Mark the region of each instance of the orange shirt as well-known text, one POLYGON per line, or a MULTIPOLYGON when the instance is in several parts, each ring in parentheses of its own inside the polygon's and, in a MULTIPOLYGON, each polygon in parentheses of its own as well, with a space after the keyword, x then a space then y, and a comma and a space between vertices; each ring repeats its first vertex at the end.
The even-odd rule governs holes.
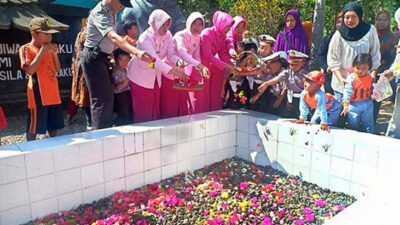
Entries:
POLYGON ((350 102, 355 101, 359 101, 372 98, 371 97, 372 91, 372 85, 373 81, 371 76, 369 75, 361 77, 357 76, 359 75, 354 74, 354 79, 352 85, 353 89, 353 93, 350 99, 350 102))
MULTIPOLYGON (((310 96, 309 94, 305 94, 304 97, 304 101, 309 107, 313 109, 317 109, 318 107, 318 103, 315 97, 316 97, 316 95, 310 96)), ((331 100, 335 97, 329 93, 324 93, 326 97, 326 109, 332 108, 331 107, 332 105, 330 104, 331 100)))
MULTIPOLYGON (((42 104, 43 106, 52 105, 56 105, 61 103, 56 73, 57 73, 54 60, 52 54, 48 51, 42 58, 36 72, 38 81, 42 104)), ((30 65, 35 58, 38 53, 40 49, 29 43, 22 46, 19 50, 19 55, 21 62, 21 67, 24 71, 30 65)), ((32 76, 28 74, 29 79, 28 82, 27 87, 28 107, 29 109, 36 108, 36 106, 33 89, 33 80, 32 76)))

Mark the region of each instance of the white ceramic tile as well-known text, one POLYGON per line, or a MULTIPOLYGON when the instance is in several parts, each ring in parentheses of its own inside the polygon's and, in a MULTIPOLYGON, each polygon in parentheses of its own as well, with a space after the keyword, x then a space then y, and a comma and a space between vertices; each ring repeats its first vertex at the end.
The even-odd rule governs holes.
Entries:
POLYGON ((192 133, 192 139, 197 139, 205 137, 206 131, 206 124, 205 120, 199 120, 201 121, 196 121, 192 122, 191 127, 192 125, 191 135, 192 133))
POLYGON ((184 160, 190 160, 191 158, 191 142, 188 142, 179 144, 178 145, 177 160, 178 162, 184 160))
POLYGON ((336 156, 337 156, 351 160, 353 160, 354 150, 354 137, 355 133, 351 133, 348 131, 349 132, 344 132, 336 134, 333 138, 333 143, 332 154, 336 156))
POLYGON ((178 174, 184 172, 191 171, 191 159, 185 159, 187 160, 178 161, 177 166, 177 172, 178 174))
POLYGON ((116 192, 125 190, 125 179, 123 176, 122 178, 105 183, 105 196, 109 196, 116 192))
POLYGON ((358 163, 354 162, 356 163, 353 163, 352 180, 353 183, 355 183, 363 185, 369 187, 374 184, 376 183, 377 173, 377 169, 376 167, 364 164, 358 163))
POLYGON ((53 198, 49 199, 34 203, 31 204, 32 217, 35 218, 43 217, 58 211, 58 207, 57 198, 53 198))
POLYGON ((237 129, 237 115, 231 115, 227 116, 229 117, 229 122, 230 128, 229 126, 229 131, 232 131, 230 132, 235 131, 236 133, 237 129))
POLYGON ((253 117, 250 117, 249 122, 249 134, 259 135, 258 134, 257 124, 266 124, 266 120, 261 118, 255 117, 251 116, 253 117))
POLYGON ((101 162, 103 159, 103 151, 102 147, 103 147, 101 139, 96 141, 93 141, 86 143, 79 144, 80 163, 82 167, 89 164, 101 162))
POLYGON ((144 173, 139 173, 131 176, 127 176, 125 180, 126 184, 126 189, 127 191, 135 189, 140 187, 144 185, 144 173))
POLYGON ((278 143, 277 156, 278 161, 283 160, 291 163, 292 161, 293 163, 293 150, 294 146, 292 144, 288 144, 280 142, 278 143))
POLYGON ((185 123, 177 125, 177 143, 187 142, 191 140, 191 132, 192 128, 191 127, 191 123, 185 123))
POLYGON ((310 182, 316 184, 321 187, 324 188, 329 188, 329 174, 321 172, 317 170, 313 170, 312 168, 311 173, 311 178, 310 182))
POLYGON ((276 161, 277 159, 277 154, 278 142, 275 140, 270 139, 269 141, 263 141, 263 147, 265 155, 267 156, 270 162, 276 161))
POLYGON ((249 149, 257 151, 262 151, 263 149, 263 144, 261 139, 258 135, 250 134, 249 137, 249 149))
MULTIPOLYGON (((277 140, 278 138, 278 133, 279 125, 278 121, 274 120, 269 120, 264 123, 259 123, 260 125, 264 127, 263 131, 268 138, 268 139, 277 140)), ((261 135, 260 132, 259 130, 259 135, 261 135)))
POLYGON ((125 134, 123 137, 124 145, 124 154, 126 155, 130 155, 135 153, 135 134, 133 133, 129 134, 125 134))
POLYGON ((38 151, 32 152, 25 154, 25 158, 27 173, 28 177, 33 177, 42 175, 50 173, 54 171, 54 166, 53 151, 49 150, 42 150, 38 151))
POLYGON ((91 165, 83 167, 81 167, 82 187, 82 188, 86 188, 91 186, 94 185, 99 184, 104 182, 104 178, 103 163, 99 163, 97 164, 91 165))
POLYGON ((146 151, 156 149, 161 147, 161 133, 160 129, 156 129, 154 130, 145 131, 144 134, 144 150, 146 151))
POLYGON ((244 132, 238 131, 237 134, 237 146, 243 147, 244 148, 248 148, 249 144, 249 134, 244 132))
POLYGON ((105 188, 104 184, 100 184, 100 185, 93 186, 89 188, 83 190, 83 203, 92 203, 92 202, 100 199, 105 197, 105 188))
POLYGON ((136 153, 141 152, 145 151, 144 150, 144 136, 143 132, 139 133, 135 133, 135 151, 136 153))
POLYGON ((305 167, 297 164, 294 164, 292 168, 291 176, 292 175, 299 176, 301 180, 310 182, 310 169, 309 167, 305 167))
POLYGON ((218 136, 208 136, 210 137, 206 137, 206 153, 213 152, 218 150, 218 136))
POLYGON ((278 162, 276 164, 276 169, 281 171, 282 172, 286 174, 291 174, 293 168, 293 164, 289 162, 281 160, 279 161, 278 159, 278 162))
POLYGON ((114 180, 120 178, 124 177, 124 169, 125 171, 124 162, 124 158, 118 158, 116 159, 115 159, 107 161, 104 162, 104 177, 106 182, 114 180))
POLYGON ((166 179, 174 176, 177 174, 177 164, 170 164, 170 165, 162 167, 162 171, 161 175, 162 179, 166 179))
POLYGON ((296 137, 299 131, 298 130, 298 129, 293 123, 289 122, 281 122, 279 123, 278 134, 278 138, 280 142, 284 142, 289 144, 293 144, 296 137))
POLYGON ((27 178, 26 177, 26 175, 25 160, 23 155, 17 155, 19 156, 14 156, 0 159, 0 184, 3 184, 13 182, 27 178))
POLYGON ((161 139, 162 147, 163 147, 175 144, 177 143, 177 126, 175 125, 171 125, 173 126, 168 126, 161 129, 161 139))
POLYGON ((56 186, 55 175, 53 174, 48 174, 50 175, 46 175, 29 179, 28 182, 30 200, 31 202, 35 202, 52 197, 55 197, 57 194, 56 190, 56 186))
POLYGON ((398 149, 393 145, 389 145, 386 143, 380 143, 381 145, 379 151, 378 167, 380 168, 384 167, 393 163, 397 163, 399 158, 400 158, 400 150, 398 149))
POLYGON ((311 168, 314 170, 319 171, 322 173, 329 174, 330 172, 331 160, 331 156, 328 154, 318 152, 314 151, 312 154, 311 168))
POLYGON ((313 136, 315 135, 317 139, 320 132, 321 133, 324 131, 318 131, 318 129, 314 129, 314 126, 311 126, 303 124, 295 124, 297 125, 293 128, 297 130, 294 140, 294 144, 298 147, 307 148, 311 148, 313 141, 313 136))
POLYGON ((191 142, 191 146, 192 154, 193 157, 197 156, 204 155, 206 150, 206 142, 205 138, 200 138, 202 139, 198 139, 191 142))
POLYGON ((230 117, 228 116, 223 116, 219 118, 218 119, 218 132, 219 134, 223 133, 231 131, 230 130, 230 117))
POLYGON ((178 149, 178 145, 170 145, 172 146, 163 147, 161 150, 161 158, 162 166, 168 165, 176 162, 177 160, 178 149))
POLYGON ((126 176, 143 172, 144 170, 144 158, 143 153, 140 153, 132 155, 126 157, 125 160, 125 176, 126 176))
POLYGON ((251 161, 250 160, 249 150, 247 148, 237 147, 236 150, 236 156, 243 159, 247 161, 251 161))
POLYGON ((218 161, 216 157, 217 152, 213 152, 209 153, 206 153, 205 158, 205 165, 210 165, 216 162, 218 162, 218 161))
POLYGON ((157 149, 155 150, 151 150, 144 153, 144 169, 147 170, 148 170, 160 167, 161 165, 161 149, 157 149))
POLYGON ((354 161, 359 162, 373 166, 377 166, 378 161, 379 149, 379 145, 380 143, 375 140, 370 136, 368 134, 369 138, 369 139, 365 138, 361 140, 357 140, 355 145, 354 154, 354 161))
POLYGON ((70 169, 76 167, 80 166, 79 159, 79 149, 78 145, 74 144, 76 145, 62 146, 55 149, 54 150, 54 162, 55 170, 58 171, 70 169))
POLYGON ((70 210, 77 207, 81 204, 82 204, 82 191, 80 190, 73 192, 63 195, 58 196, 58 200, 59 210, 70 210))
POLYGON ((232 143, 236 143, 236 138, 233 134, 229 132, 230 133, 223 133, 218 135, 218 150, 221 150, 235 145, 232 143))
POLYGON ((81 179, 80 168, 76 168, 71 170, 61 171, 56 173, 56 178, 57 194, 60 195, 81 189, 81 179))
POLYGON ((337 177, 347 180, 351 181, 352 165, 352 161, 349 160, 336 157, 332 157, 330 173, 331 174, 337 177))
POLYGON ((326 132, 322 132, 320 131, 316 136, 314 133, 313 144, 313 150, 323 153, 328 153, 329 155, 332 151, 333 141, 333 135, 330 133, 326 132))
POLYGON ((226 150, 227 152, 227 158, 233 158, 236 154, 236 147, 231 147, 226 150))
POLYGON ((191 163, 192 167, 192 170, 197 170, 203 168, 205 165, 205 155, 200 155, 202 156, 197 156, 193 158, 192 159, 191 163))
POLYGON ((360 199, 364 197, 370 193, 371 191, 371 189, 365 186, 353 183, 351 185, 351 189, 350 194, 355 197, 355 198, 360 199))
POLYGON ((157 169, 150 170, 145 172, 144 176, 144 180, 145 184, 151 184, 155 183, 160 182, 161 178, 161 168, 155 168, 157 169))
POLYGON ((218 118, 208 118, 206 121, 206 136, 212 136, 218 134, 218 118))
POLYGON ((262 152, 255 151, 255 154, 251 154, 252 160, 252 162, 258 165, 263 166, 270 166, 272 162, 265 153, 261 151, 262 152))
POLYGON ((28 195, 28 189, 27 182, 24 180, 18 182, 2 185, 0 187, 0 211, 12 208, 26 204, 28 204, 29 200, 28 195))
POLYGON ((237 130, 242 132, 247 133, 249 132, 249 125, 250 117, 246 115, 238 115, 237 118, 237 130))
POLYGON ((222 149, 224 150, 220 150, 216 152, 215 153, 215 158, 216 162, 218 162, 222 161, 227 158, 227 150, 229 149, 222 149))
POLYGON ((332 176, 330 178, 330 187, 331 191, 343 192, 347 194, 350 194, 350 187, 351 183, 349 181, 341 179, 336 177, 332 176))
POLYGON ((23 224, 30 220, 31 220, 31 214, 30 207, 29 205, 25 205, 23 206, 22 206, 5 211, 1 212, 0 215, 0 224, 4 225, 23 224))
POLYGON ((103 139, 103 148, 104 160, 107 160, 122 157, 124 154, 124 144, 123 135, 115 137, 103 139))
POLYGON ((304 167, 310 168, 311 166, 311 153, 310 149, 300 147, 296 147, 295 145, 293 152, 293 160, 294 164, 296 164, 300 165, 304 167))

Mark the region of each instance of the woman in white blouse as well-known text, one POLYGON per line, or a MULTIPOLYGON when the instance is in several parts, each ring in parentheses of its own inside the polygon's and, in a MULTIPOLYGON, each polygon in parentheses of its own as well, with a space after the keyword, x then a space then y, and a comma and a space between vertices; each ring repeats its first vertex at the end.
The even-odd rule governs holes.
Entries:
POLYGON ((380 65, 380 61, 381 57, 380 52, 380 44, 376 28, 372 25, 365 23, 362 19, 363 14, 361 6, 355 2, 351 2, 346 5, 343 10, 343 19, 341 27, 333 36, 329 46, 327 59, 329 68, 335 74, 332 78, 332 87, 335 93, 336 100, 342 102, 343 90, 346 80, 347 75, 353 72, 352 62, 357 55, 361 53, 369 53, 372 57, 373 65, 370 73, 373 79, 375 79, 377 70, 380 65))

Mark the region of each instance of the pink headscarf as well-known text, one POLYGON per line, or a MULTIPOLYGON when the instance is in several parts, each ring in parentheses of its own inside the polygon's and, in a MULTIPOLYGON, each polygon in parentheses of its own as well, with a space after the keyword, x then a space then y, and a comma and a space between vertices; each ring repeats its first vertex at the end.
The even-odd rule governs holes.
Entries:
POLYGON ((164 11, 160 9, 156 9, 150 14, 149 18, 148 23, 152 29, 153 33, 154 34, 156 38, 161 38, 161 37, 158 32, 162 25, 170 19, 172 20, 172 18, 164 11))
POLYGON ((215 29, 218 33, 222 34, 222 32, 225 28, 234 23, 234 21, 231 15, 225 12, 219 11, 218 11, 214 13, 213 18, 213 24, 215 28, 215 29))
MULTIPOLYGON (((191 33, 190 28, 191 30, 191 25, 193 24, 195 20, 200 19, 201 19, 203 24, 203 28, 205 27, 205 23, 204 18, 202 14, 198 12, 194 12, 192 13, 191 13, 187 19, 186 24, 186 30, 190 33, 191 33)), ((198 33, 196 36, 199 35, 198 33)))
POLYGON ((231 38, 233 40, 233 44, 235 44, 237 42, 242 40, 244 36, 235 34, 235 31, 238 25, 243 22, 245 25, 246 27, 247 25, 247 23, 245 19, 241 16, 236 16, 232 19, 234 19, 234 23, 231 29, 227 35, 227 38, 231 38))

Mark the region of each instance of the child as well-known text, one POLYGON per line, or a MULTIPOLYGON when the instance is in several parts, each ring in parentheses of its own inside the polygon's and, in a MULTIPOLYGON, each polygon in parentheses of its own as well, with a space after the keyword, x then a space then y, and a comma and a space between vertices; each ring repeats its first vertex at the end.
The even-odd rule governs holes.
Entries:
MULTIPOLYGON (((239 41, 234 44, 236 55, 236 56, 230 59, 232 64, 235 64, 236 62, 240 62, 244 60, 245 56, 243 54, 241 58, 237 58, 244 50, 245 52, 245 45, 243 41, 239 41)), ((227 82, 229 79, 233 74, 228 71, 224 71, 224 75, 222 84, 221 97, 224 98, 226 97, 227 86, 227 82)), ((228 99, 228 108, 230 104, 228 99)))
POLYGON ((134 46, 136 46, 136 44, 138 36, 138 29, 136 21, 132 20, 127 20, 122 24, 122 28, 123 28, 125 34, 124 39, 130 44, 134 46))
POLYGON ((341 106, 339 102, 329 93, 325 93, 320 90, 321 86, 323 86, 325 82, 325 78, 324 74, 319 71, 313 71, 307 74, 303 80, 304 82, 304 89, 301 93, 300 98, 300 106, 299 104, 300 113, 299 120, 295 121, 298 123, 304 123, 307 119, 311 107, 315 111, 311 119, 311 123, 321 123, 321 130, 329 130, 328 124, 335 126, 339 118, 341 110, 341 106))
POLYGON ((282 103, 284 101, 286 94, 286 86, 284 80, 277 79, 287 67, 286 54, 285 52, 276 52, 271 55, 263 59, 264 63, 267 67, 266 71, 268 72, 265 83, 261 84, 256 95, 255 95, 250 99, 250 103, 254 104, 258 101, 260 101, 260 111, 275 114, 281 116, 285 114, 286 109, 282 103))
POLYGON ((29 78, 27 88, 28 105, 29 111, 28 115, 27 132, 26 137, 28 142, 36 139, 36 134, 45 134, 47 129, 50 137, 57 136, 57 130, 64 127, 64 123, 62 114, 61 103, 56 73, 60 70, 60 62, 58 56, 58 49, 57 45, 51 43, 53 33, 58 33, 59 31, 55 30, 48 19, 36 17, 31 20, 29 26, 32 38, 31 42, 24 45, 19 49, 19 55, 21 62, 21 68, 25 71, 29 78))
POLYGON ((344 91, 343 102, 343 108, 342 115, 348 115, 348 120, 350 129, 359 130, 370 133, 374 133, 373 108, 373 103, 371 98, 372 90, 372 86, 373 80, 369 72, 372 66, 372 58, 370 54, 366 53, 361 53, 353 60, 353 64, 354 72, 346 78, 346 83, 344 91))
POLYGON ((306 72, 303 68, 308 57, 308 56, 303 53, 293 50, 289 50, 288 52, 289 58, 288 56, 289 69, 286 69, 281 73, 279 75, 268 81, 263 83, 259 88, 259 93, 263 93, 267 88, 268 86, 273 85, 279 82, 285 82, 286 86, 286 109, 282 116, 289 118, 297 118, 299 115, 299 102, 300 94, 304 88, 302 81, 306 72))
POLYGON ((276 41, 274 38, 269 35, 260 35, 259 38, 259 53, 260 57, 264 58, 272 54, 273 52, 274 45, 276 41))
MULTIPOLYGON (((6 129, 7 123, 2 107, 0 105, 0 130, 3 130, 5 127, 6 129)), ((0 137, 0 146, 1 144, 1 135, 0 137)))
POLYGON ((132 99, 129 85, 129 81, 127 77, 127 73, 126 69, 128 65, 130 58, 130 54, 119 48, 114 50, 114 54, 115 64, 113 72, 114 90, 114 108, 118 116, 116 124, 118 126, 133 123, 132 99))

